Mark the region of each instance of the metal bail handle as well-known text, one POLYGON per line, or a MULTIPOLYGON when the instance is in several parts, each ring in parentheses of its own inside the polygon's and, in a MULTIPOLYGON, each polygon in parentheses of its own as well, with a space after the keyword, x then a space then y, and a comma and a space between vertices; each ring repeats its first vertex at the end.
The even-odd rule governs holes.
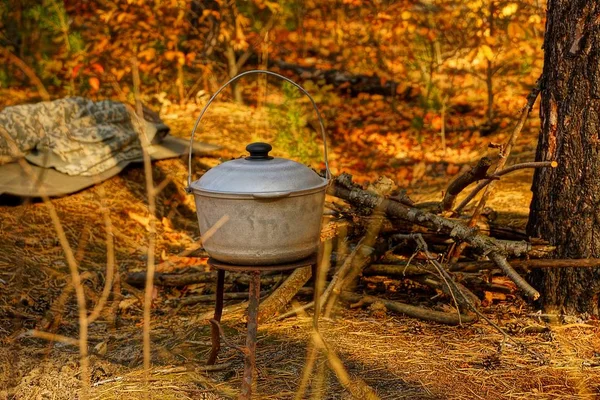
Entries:
POLYGON ((309 98, 318 117, 323 140, 324 152, 324 159, 326 171, 326 179, 331 181, 331 173, 328 166, 327 147, 326 136, 323 119, 314 99, 303 87, 290 79, 277 73, 266 70, 250 70, 239 74, 228 81, 213 94, 202 110, 196 121, 191 134, 188 164, 188 186, 187 191, 191 192, 191 183, 193 147, 193 143, 194 135, 201 120, 208 108, 216 97, 231 83, 247 75, 254 74, 264 74, 273 76, 281 79, 293 85, 309 98))

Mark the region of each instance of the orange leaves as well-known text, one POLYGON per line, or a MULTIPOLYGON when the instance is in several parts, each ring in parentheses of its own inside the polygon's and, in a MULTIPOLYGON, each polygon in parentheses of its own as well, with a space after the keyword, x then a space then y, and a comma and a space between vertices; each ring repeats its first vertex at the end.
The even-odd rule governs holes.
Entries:
MULTIPOLYGON (((126 22, 128 20, 130 21, 135 19, 135 16, 131 14, 127 13, 118 13, 116 17, 116 21, 118 24, 122 24, 126 22)), ((109 22, 109 20, 105 21, 108 22, 109 22)))
POLYGON ((171 61, 176 60, 180 65, 184 65, 185 63, 186 58, 184 53, 180 51, 168 51, 164 53, 164 57, 167 61, 171 61))
POLYGON ((501 12, 504 17, 509 17, 517 12, 519 7, 517 3, 510 3, 503 7, 501 12))
POLYGON ((90 66, 92 70, 93 71, 99 74, 103 74, 104 72, 104 67, 101 65, 97 63, 92 63, 90 66))
POLYGON ((282 7, 277 1, 261 0, 254 0, 254 3, 256 7, 262 10, 263 9, 269 9, 271 12, 276 13, 282 11, 282 7))
POLYGON ((138 59, 143 60, 149 61, 155 58, 156 56, 156 49, 152 48, 148 48, 138 53, 138 56, 137 54, 138 59))
POLYGON ((368 135, 369 134, 376 133, 380 131, 380 125, 376 124, 368 124, 370 125, 366 125, 364 129, 364 133, 368 135))
POLYGON ((490 46, 484 44, 479 47, 477 55, 477 59, 481 59, 479 60, 485 59, 489 61, 491 61, 494 57, 494 53, 490 46))
POLYGON ((93 93, 97 92, 100 88, 100 80, 97 76, 101 76, 105 73, 104 68, 101 64, 97 63, 92 63, 87 66, 81 63, 76 65, 72 69, 71 74, 71 78, 74 79, 80 76, 80 75, 87 76, 87 81, 93 93))
POLYGON ((84 64, 78 64, 72 69, 71 78, 74 78, 78 76, 79 71, 83 65, 84 64))
POLYGON ((92 77, 88 79, 88 81, 90 86, 93 90, 94 92, 99 90, 100 86, 100 81, 99 79, 95 77, 92 77))
POLYGON ((388 21, 392 20, 393 18, 390 14, 382 12, 380 12, 377 14, 377 18, 381 20, 388 21))
POLYGON ((209 16, 212 16, 216 18, 216 19, 220 19, 221 17, 221 15, 219 11, 218 10, 204 9, 202 13, 202 17, 205 18, 209 16))
POLYGON ((191 52, 185 55, 185 60, 187 64, 191 64, 196 58, 197 54, 195 52, 191 52))
POLYGON ((432 129, 436 130, 440 130, 442 126, 442 118, 438 115, 437 115, 433 117, 430 124, 432 129))

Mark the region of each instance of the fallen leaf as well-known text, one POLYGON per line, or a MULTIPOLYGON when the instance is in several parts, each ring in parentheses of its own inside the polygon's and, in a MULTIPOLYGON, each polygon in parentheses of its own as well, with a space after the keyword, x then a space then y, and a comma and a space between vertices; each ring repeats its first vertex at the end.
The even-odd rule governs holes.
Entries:
POLYGON ((100 87, 100 81, 99 79, 95 77, 91 77, 88 81, 91 87, 94 91, 98 91, 100 87))
POLYGON ((137 222, 141 225, 145 227, 148 232, 150 229, 149 224, 150 218, 132 212, 128 212, 128 216, 133 220, 137 222))

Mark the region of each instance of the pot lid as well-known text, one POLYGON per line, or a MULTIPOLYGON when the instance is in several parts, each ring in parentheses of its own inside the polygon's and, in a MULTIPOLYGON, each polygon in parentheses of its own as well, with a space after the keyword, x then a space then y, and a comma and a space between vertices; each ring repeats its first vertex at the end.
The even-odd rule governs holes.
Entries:
POLYGON ((319 176, 316 172, 304 165, 289 159, 273 157, 268 154, 273 148, 270 144, 259 142, 247 145, 246 149, 250 154, 250 156, 225 162, 207 171, 199 180, 192 182, 191 187, 192 191, 197 191, 217 193, 242 194, 253 194, 283 192, 295 193, 309 191, 322 188, 327 184, 327 180, 319 176))

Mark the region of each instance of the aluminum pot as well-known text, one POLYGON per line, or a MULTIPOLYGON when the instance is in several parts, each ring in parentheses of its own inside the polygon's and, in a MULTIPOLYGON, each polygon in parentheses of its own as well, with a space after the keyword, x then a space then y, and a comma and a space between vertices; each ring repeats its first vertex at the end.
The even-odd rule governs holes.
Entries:
POLYGON ((270 265, 287 263, 303 259, 315 253, 319 245, 322 214, 326 189, 331 177, 328 166, 326 140, 323 120, 314 100, 300 85, 285 77, 269 71, 253 70, 237 75, 220 88, 209 100, 199 115, 192 132, 188 168, 188 191, 194 194, 197 214, 203 246, 210 256, 221 262, 243 265, 270 265), (272 146, 262 142, 249 144, 246 148, 250 156, 225 162, 209 170, 198 180, 192 182, 191 169, 193 136, 206 110, 217 95, 232 82, 248 74, 267 74, 287 81, 309 97, 318 117, 323 138, 326 175, 324 179, 311 169, 293 160, 269 156, 272 146))

